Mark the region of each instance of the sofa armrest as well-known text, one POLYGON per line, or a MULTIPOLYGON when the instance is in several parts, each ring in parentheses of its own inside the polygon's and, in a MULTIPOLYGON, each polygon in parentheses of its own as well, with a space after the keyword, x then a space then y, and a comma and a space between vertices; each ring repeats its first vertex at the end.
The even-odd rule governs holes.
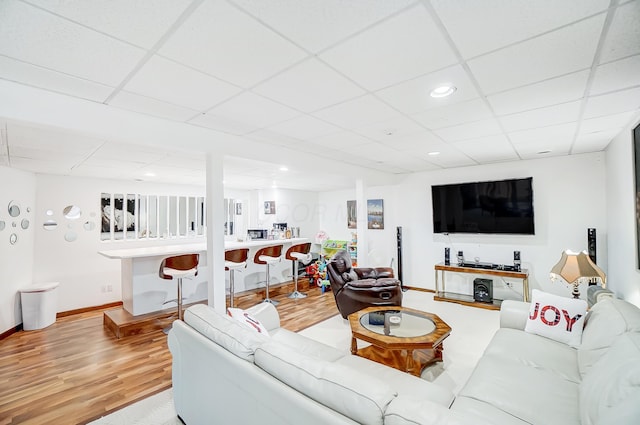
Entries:
POLYGON ((500 317, 500 328, 511 328, 519 330, 524 330, 525 328, 529 313, 530 304, 525 302, 513 300, 505 300, 501 302, 500 317))
POLYGON ((267 330, 267 331, 271 331, 280 328, 280 322, 279 315, 275 307, 270 303, 260 303, 245 310, 250 314, 262 324, 267 330))
POLYGON ((494 425, 478 417, 473 415, 458 411, 451 410, 446 407, 428 400, 398 396, 389 405, 385 411, 384 422, 385 425, 487 425, 494 425))

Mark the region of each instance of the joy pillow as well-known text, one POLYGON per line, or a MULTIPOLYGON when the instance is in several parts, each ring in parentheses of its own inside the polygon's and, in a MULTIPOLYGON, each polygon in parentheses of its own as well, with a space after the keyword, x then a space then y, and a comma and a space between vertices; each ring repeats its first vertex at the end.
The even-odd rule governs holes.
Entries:
POLYGON ((245 326, 261 334, 268 336, 268 332, 266 328, 255 318, 245 311, 239 308, 228 308, 227 312, 229 316, 238 321, 245 326))
POLYGON ((583 300, 564 297, 555 295, 535 289, 532 292, 532 297, 531 304, 525 330, 527 332, 539 335, 576 347, 580 346, 587 308, 587 302, 583 300))

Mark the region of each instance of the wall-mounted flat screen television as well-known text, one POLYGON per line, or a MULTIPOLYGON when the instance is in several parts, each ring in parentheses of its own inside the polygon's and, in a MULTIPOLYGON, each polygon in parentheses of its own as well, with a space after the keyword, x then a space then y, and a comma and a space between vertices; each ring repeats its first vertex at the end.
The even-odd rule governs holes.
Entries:
POLYGON ((517 234, 534 235, 534 219, 532 177, 527 178, 442 185, 432 185, 433 228, 435 233, 475 233, 498 234, 517 234))

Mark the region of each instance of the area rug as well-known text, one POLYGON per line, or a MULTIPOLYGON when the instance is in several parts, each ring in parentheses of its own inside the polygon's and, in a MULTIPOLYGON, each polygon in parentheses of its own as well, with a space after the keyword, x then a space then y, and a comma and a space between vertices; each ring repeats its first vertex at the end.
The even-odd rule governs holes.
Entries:
MULTIPOLYGON (((452 303, 433 301, 433 294, 416 291, 409 291, 404 293, 403 306, 435 313, 452 327, 451 335, 444 341, 444 362, 428 367, 422 374, 422 378, 449 389, 457 394, 467 380, 499 325, 499 312, 484 309, 467 307, 452 303)), ((89 425, 181 425, 174 408, 171 388, 149 397, 90 423, 89 425)), ((351 333, 348 321, 338 315, 299 332, 301 334, 349 353, 351 338, 351 333)))

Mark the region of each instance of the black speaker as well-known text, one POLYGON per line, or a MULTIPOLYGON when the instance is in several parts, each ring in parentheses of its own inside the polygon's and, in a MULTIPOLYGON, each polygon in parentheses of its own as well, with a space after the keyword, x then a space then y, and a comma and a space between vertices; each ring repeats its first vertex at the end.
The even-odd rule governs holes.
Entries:
POLYGON ((458 265, 461 266, 464 262, 464 258, 463 251, 458 251, 457 256, 458 265))
POLYGON ((521 258, 520 251, 514 251, 513 258, 514 267, 515 271, 521 271, 521 258))
POLYGON ((473 282, 473 291, 474 299, 476 302, 493 303, 493 281, 490 279, 476 278, 473 282))
POLYGON ((403 271, 402 247, 402 227, 398 225, 396 229, 397 243, 397 262, 398 278, 400 281, 402 290, 404 290, 403 271))
POLYGON ((591 260, 595 263, 597 262, 596 259, 596 229, 594 228, 588 228, 587 231, 587 248, 588 254, 591 260))
POLYGON ((444 264, 446 265, 450 265, 450 248, 446 247, 445 250, 444 264))

